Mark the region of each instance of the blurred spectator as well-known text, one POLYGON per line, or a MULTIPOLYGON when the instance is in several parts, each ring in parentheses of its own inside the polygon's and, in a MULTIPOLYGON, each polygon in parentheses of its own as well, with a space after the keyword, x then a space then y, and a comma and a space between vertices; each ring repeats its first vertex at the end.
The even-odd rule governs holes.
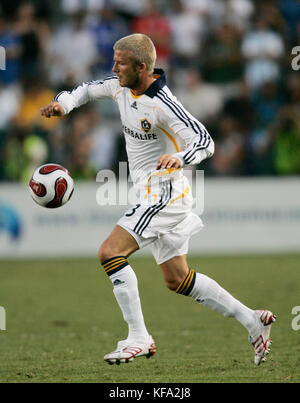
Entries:
POLYGON ((47 142, 39 136, 33 133, 26 137, 23 144, 24 166, 20 173, 20 180, 24 183, 28 184, 34 170, 39 166, 47 162, 48 153, 49 151, 47 142))
POLYGON ((146 6, 147 0, 138 0, 140 1, 132 0, 111 0, 116 10, 121 17, 125 19, 126 22, 130 23, 135 17, 143 15, 146 9, 146 6))
POLYGON ((97 12, 102 9, 103 6, 106 0, 62 0, 62 10, 67 14, 72 15, 76 13, 80 12, 84 10, 88 12, 93 12, 91 13, 97 12))
POLYGON ((279 174, 300 174, 300 78, 298 73, 291 73, 287 78, 286 82, 287 96, 287 102, 280 110, 278 114, 278 119, 275 120, 275 124, 271 126, 273 137, 274 135, 274 164, 275 172, 279 174))
POLYGON ((155 0, 147 0, 147 5, 145 13, 143 16, 139 16, 133 19, 132 24, 132 31, 145 34, 152 38, 151 39, 156 47, 157 57, 157 65, 161 67, 167 67, 169 63, 171 55, 171 29, 169 20, 166 16, 161 13, 159 8, 155 0))
POLYGON ((222 114, 230 116, 239 121, 239 124, 243 131, 247 132, 253 128, 254 120, 254 106, 251 101, 249 88, 245 80, 241 79, 238 84, 236 92, 226 98, 224 102, 222 114))
MULTIPOLYGON (((277 117, 277 115, 284 101, 282 90, 277 83, 271 81, 263 84, 254 94, 251 98, 252 112, 252 125, 249 121, 247 126, 248 130, 246 156, 247 174, 258 175, 272 175, 274 172, 273 163, 272 140, 271 134, 269 128, 277 117)), ((247 123, 247 119, 245 119, 245 123, 247 123)))
POLYGON ((143 32, 152 38, 157 48, 157 67, 167 68, 168 85, 189 112, 206 125, 215 141, 215 156, 199 167, 211 175, 266 175, 299 174, 300 73, 291 71, 292 47, 300 44, 300 0, 139 0, 61 0, 0 0, 0 45, 6 49, 6 70, 0 70, 0 180, 25 180, 34 165, 50 160, 67 166, 76 178, 94 179, 98 169, 109 168, 118 171, 118 161, 126 160, 124 137, 121 132, 118 109, 113 101, 108 99, 75 110, 65 119, 46 119, 40 117, 39 108, 50 101, 59 90, 69 90, 84 82, 101 78, 111 73, 114 42, 122 36, 135 32, 143 32))
POLYGON ((291 72, 286 78, 285 84, 286 86, 286 91, 287 103, 296 107, 296 108, 300 108, 300 76, 298 72, 291 72))
POLYGON ((186 71, 186 85, 182 88, 176 91, 176 95, 185 108, 196 118, 205 124, 210 123, 221 111, 223 104, 223 97, 222 92, 219 87, 203 81, 201 74, 197 69, 190 69, 186 71))
POLYGON ((24 137, 19 136, 12 132, 11 132, 6 136, 6 140, 1 151, 4 153, 0 156, 4 159, 1 164, 3 169, 3 179, 7 181, 21 181, 21 174, 25 168, 25 156, 24 152, 23 143, 24 137))
POLYGON ((215 150, 215 153, 210 165, 213 174, 222 176, 226 175, 235 176, 243 175, 244 142, 243 134, 240 130, 238 122, 236 119, 230 116, 223 115, 221 118, 216 135, 216 140, 218 145, 215 150))
POLYGON ((254 13, 255 9, 252 0, 225 0, 225 5, 226 21, 234 26, 241 31, 243 31, 249 28, 251 19, 254 13))
POLYGON ((19 109, 20 101, 22 95, 22 91, 19 85, 13 84, 5 86, 0 84, 0 112, 1 110, 0 117, 0 130, 4 130, 9 126, 16 115, 19 109))
POLYGON ((267 20, 264 16, 260 15, 255 20, 255 29, 245 34, 242 44, 242 53, 246 61, 245 66, 245 77, 250 88, 255 89, 267 81, 279 80, 281 71, 280 63, 284 55, 284 44, 283 40, 279 34, 271 29, 267 20))
POLYGON ((256 116, 255 117, 256 126, 260 128, 264 128, 273 122, 276 117, 278 112, 284 101, 283 94, 279 87, 279 83, 271 81, 267 81, 254 93, 252 102, 254 111, 256 116))
POLYGON ((31 74, 32 76, 39 74, 40 70, 41 58, 41 48, 39 31, 37 22, 35 18, 35 10, 32 2, 26 1, 21 3, 16 13, 16 19, 14 25, 14 29, 19 38, 21 45, 22 49, 20 59, 22 74, 25 75, 31 74))
POLYGON ((270 30, 277 32, 281 37, 285 43, 287 42, 288 30, 283 17, 278 7, 277 0, 266 0, 259 3, 258 6, 258 14, 263 16, 267 22, 268 26, 269 26, 270 30))
POLYGON ((172 11, 169 16, 172 38, 172 57, 174 60, 175 64, 184 67, 192 66, 199 62, 197 61, 198 57, 201 57, 202 37, 205 32, 205 23, 202 16, 187 9, 185 3, 181 0, 172 1, 172 11))
POLYGON ((94 116, 89 105, 87 105, 74 113, 71 119, 71 123, 69 131, 69 135, 67 138, 66 151, 67 155, 65 163, 75 179, 90 179, 95 177, 96 173, 90 162, 90 155, 92 151, 93 142, 91 132, 95 124, 94 116))
POLYGON ((219 14, 218 9, 218 0, 185 0, 185 6, 186 6, 188 10, 192 11, 194 13, 199 14, 205 17, 209 16, 210 15, 215 15, 215 16, 219 14))
POLYGON ((300 117, 299 108, 290 105, 286 105, 281 109, 276 127, 274 131, 274 164, 275 172, 282 175, 300 174, 300 117))
POLYGON ((40 115, 40 108, 51 101, 55 95, 55 92, 47 87, 40 76, 38 81, 35 77, 24 77, 24 93, 21 101, 19 110, 16 116, 16 124, 19 130, 23 130, 26 132, 33 130, 39 129, 47 132, 55 127, 58 122, 58 118, 46 119, 40 115))
POLYGON ((240 52, 240 33, 234 26, 226 23, 223 23, 209 38, 205 51, 204 75, 206 80, 213 83, 218 83, 223 85, 237 82, 241 76, 242 68, 242 60, 240 52))
POLYGON ((82 82, 92 80, 91 69, 97 60, 97 50, 93 35, 91 33, 84 24, 85 13, 81 11, 70 15, 70 21, 66 23, 56 31, 52 35, 49 42, 47 52, 47 63, 49 71, 50 81, 56 87, 69 85, 74 86, 82 82))
POLYGON ((114 128, 110 125, 102 123, 98 116, 98 122, 95 126, 91 131, 92 141, 92 149, 90 155, 90 162, 93 169, 97 172, 101 169, 110 169, 114 170, 116 168, 117 162, 115 157, 118 151, 117 149, 119 140, 120 134, 114 130, 114 128))
POLYGON ((21 76, 21 65, 22 45, 21 41, 19 37, 13 29, 12 24, 9 24, 4 15, 1 15, 1 9, 0 11, 0 44, 5 50, 5 57, 6 61, 5 70, 0 70, 0 83, 6 85, 14 83, 17 83, 21 76))
POLYGON ((128 28, 126 24, 116 13, 113 7, 106 2, 101 10, 99 14, 99 19, 92 24, 91 29, 98 52, 96 69, 98 74, 102 75, 106 75, 111 74, 111 72, 113 61, 113 56, 114 52, 113 47, 114 43, 121 37, 128 35, 130 33, 128 28))
POLYGON ((289 38, 288 45, 292 47, 300 44, 297 40, 297 25, 299 24, 300 16, 300 2, 297 0, 278 0, 277 4, 282 15, 286 22, 286 28, 288 32, 289 38))

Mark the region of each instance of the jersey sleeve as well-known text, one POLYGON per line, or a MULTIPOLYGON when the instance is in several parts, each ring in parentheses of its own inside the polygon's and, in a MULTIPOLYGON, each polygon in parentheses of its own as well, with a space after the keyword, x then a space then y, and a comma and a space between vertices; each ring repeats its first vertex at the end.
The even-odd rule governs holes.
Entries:
POLYGON ((182 166, 189 165, 196 165, 205 159, 211 157, 214 153, 214 142, 204 125, 192 116, 175 97, 172 97, 165 92, 159 95, 162 102, 159 111, 158 119, 165 127, 169 127, 175 134, 180 137, 185 148, 179 152, 172 155, 180 160, 182 166))
POLYGON ((116 76, 112 76, 114 77, 109 77, 104 80, 100 80, 82 83, 71 91, 62 91, 55 96, 53 100, 59 102, 63 108, 66 115, 75 108, 76 108, 90 101, 91 101, 107 97, 114 98, 115 94, 119 87, 119 82, 116 76))

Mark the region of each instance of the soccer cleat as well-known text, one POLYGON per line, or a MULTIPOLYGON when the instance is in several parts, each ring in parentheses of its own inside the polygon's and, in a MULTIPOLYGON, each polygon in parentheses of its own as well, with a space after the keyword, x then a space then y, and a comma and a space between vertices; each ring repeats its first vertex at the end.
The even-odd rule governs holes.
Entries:
POLYGON ((117 347, 113 352, 109 353, 104 356, 104 360, 111 365, 115 364, 119 365, 121 363, 127 363, 133 361, 133 359, 138 357, 145 356, 149 358, 156 353, 156 349, 155 342, 150 334, 148 342, 143 343, 137 342, 130 340, 123 340, 118 342, 117 347))
POLYGON ((254 362, 256 365, 260 365, 260 363, 265 361, 267 354, 269 354, 272 341, 269 339, 271 328, 271 324, 276 321, 276 317, 271 311, 265 310, 256 310, 255 313, 257 320, 257 327, 253 333, 249 335, 249 340, 253 346, 255 354, 254 357, 254 362))

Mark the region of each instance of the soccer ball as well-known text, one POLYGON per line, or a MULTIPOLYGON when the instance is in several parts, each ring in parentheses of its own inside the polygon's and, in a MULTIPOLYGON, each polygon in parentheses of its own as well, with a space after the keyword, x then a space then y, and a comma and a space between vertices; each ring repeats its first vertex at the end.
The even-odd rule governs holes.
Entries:
POLYGON ((29 189, 31 196, 35 202, 41 206, 48 208, 57 208, 65 204, 72 196, 74 188, 74 182, 67 169, 60 165, 52 163, 49 163, 41 166, 34 171, 29 183, 29 189))

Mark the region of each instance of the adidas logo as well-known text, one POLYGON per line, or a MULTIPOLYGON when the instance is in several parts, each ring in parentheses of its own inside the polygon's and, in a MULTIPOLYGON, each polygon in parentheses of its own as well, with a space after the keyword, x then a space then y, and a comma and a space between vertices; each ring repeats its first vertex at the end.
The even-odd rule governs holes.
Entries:
POLYGON ((131 105, 131 107, 137 110, 138 109, 136 101, 134 101, 131 105))
POLYGON ((125 281, 122 281, 118 279, 117 279, 115 280, 114 280, 113 284, 114 286, 119 285, 125 283, 125 281))

